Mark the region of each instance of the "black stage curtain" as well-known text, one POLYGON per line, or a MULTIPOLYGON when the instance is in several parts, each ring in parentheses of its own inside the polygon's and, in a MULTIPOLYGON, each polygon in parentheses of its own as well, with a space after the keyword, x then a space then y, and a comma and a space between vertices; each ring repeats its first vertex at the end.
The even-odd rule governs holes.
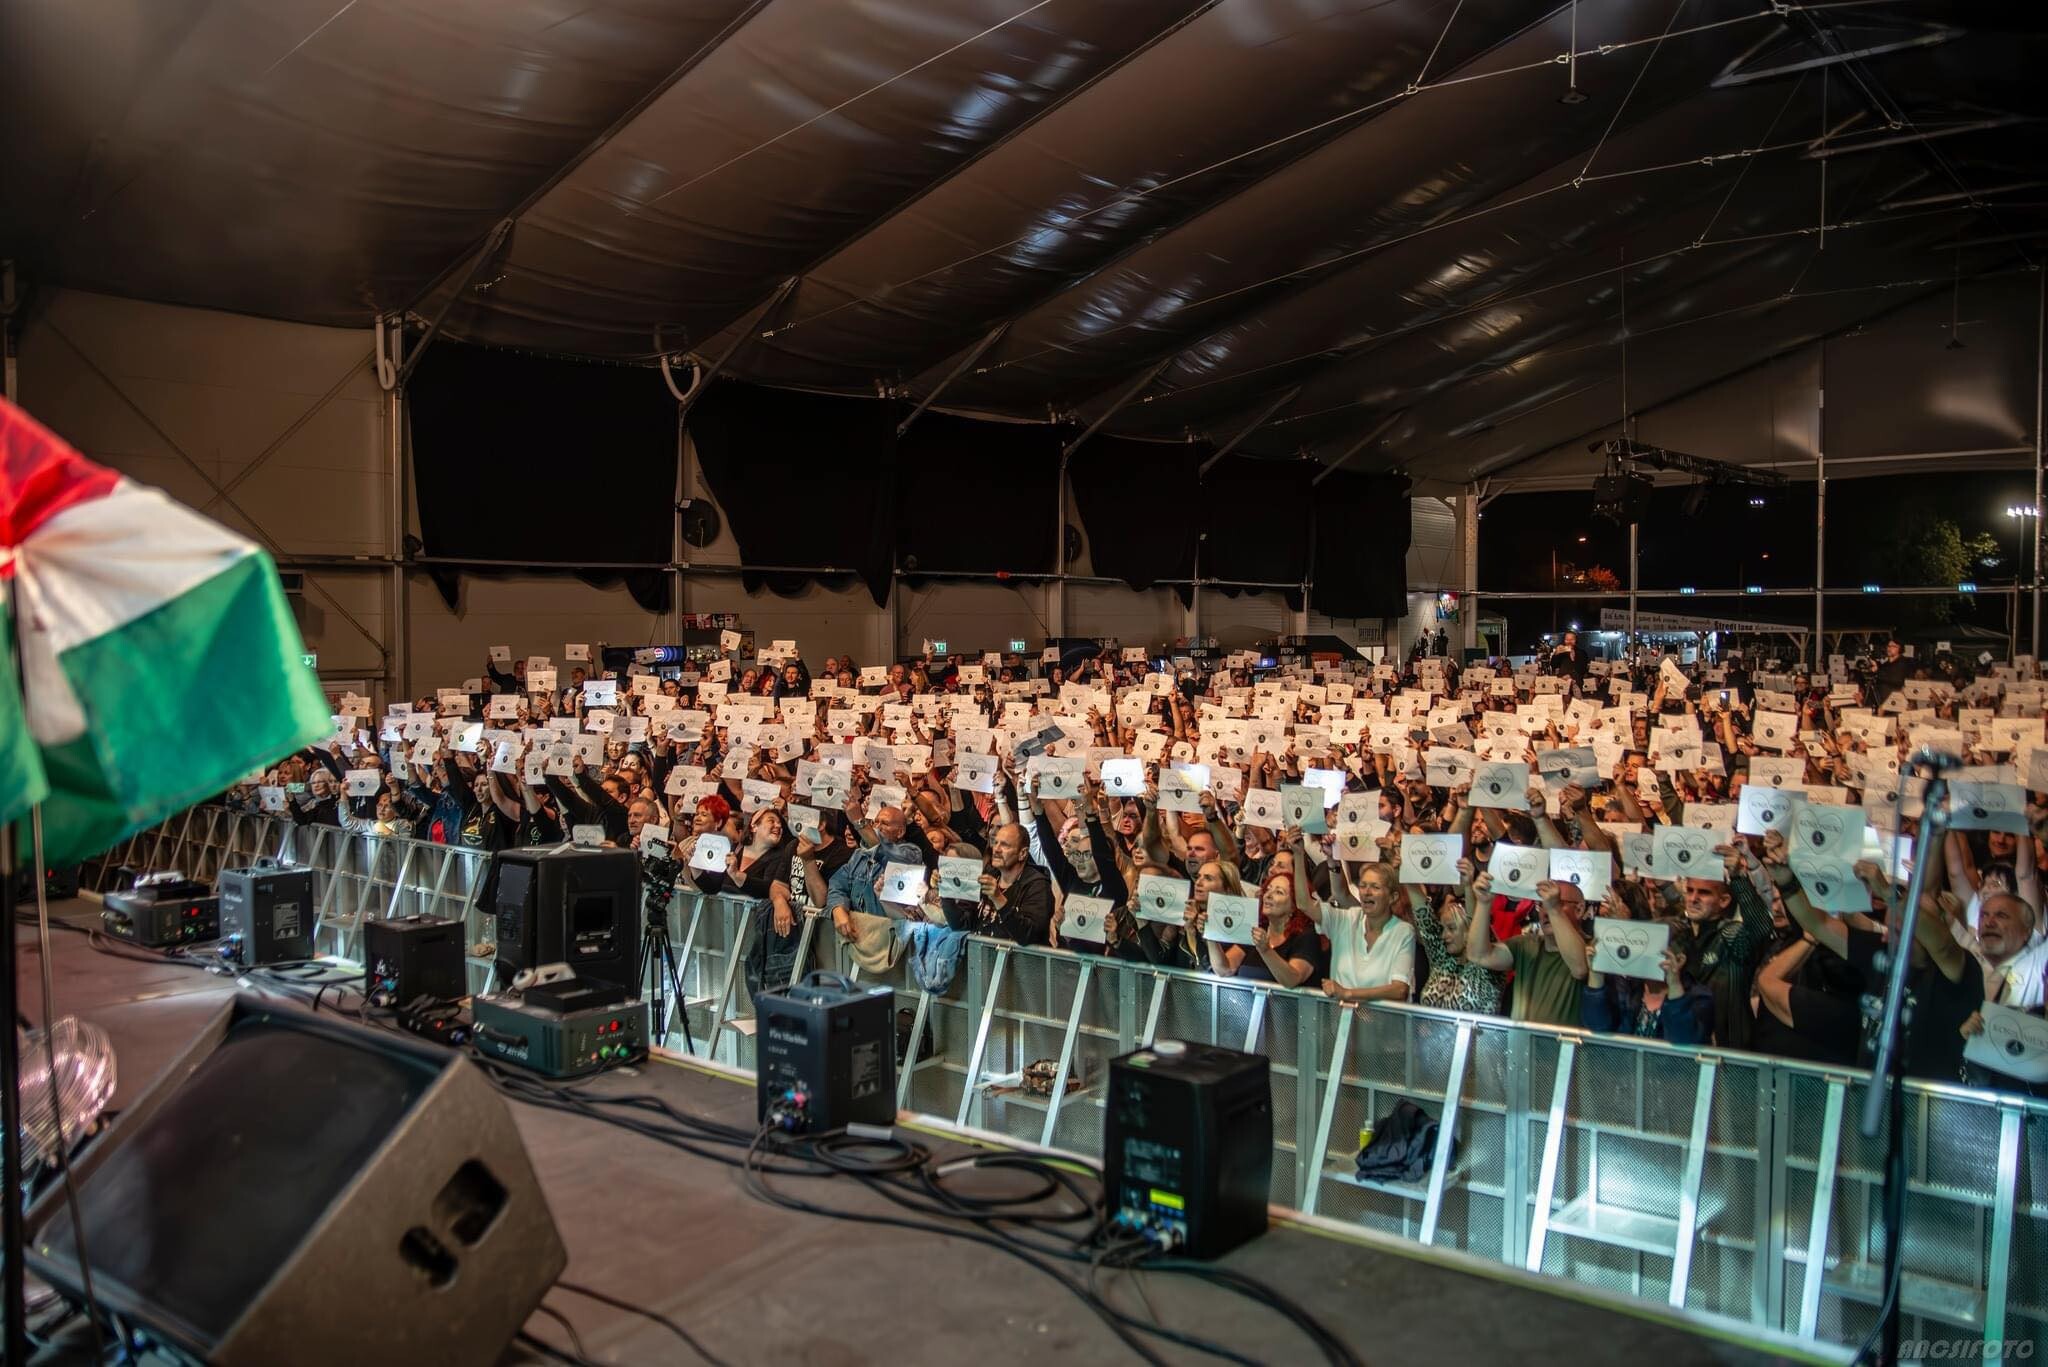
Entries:
POLYGON ((805 394, 738 383, 717 383, 699 398, 686 419, 701 469, 732 530, 744 564, 790 567, 788 571, 743 573, 744 587, 792 594, 808 581, 830 578, 814 571, 835 567, 859 574, 877 605, 886 603, 891 581, 894 520, 894 424, 901 419, 899 406, 884 401, 805 394))
MULTIPOLYGON (((583 573, 595 582, 618 582, 619 571, 575 571, 576 562, 636 562, 665 566, 671 558, 677 447, 675 403, 653 371, 582 363, 461 345, 443 340, 428 349, 407 385, 413 474, 426 555, 508 561, 541 560, 540 572, 583 573)), ((668 574, 652 571, 625 575, 643 606, 667 602, 668 574)))
POLYGON ((1309 569, 1310 481, 1320 467, 1310 462, 1262 460, 1248 457, 1231 457, 1218 464, 1203 481, 1205 538, 1200 549, 1200 578, 1243 584, 1295 585, 1286 591, 1290 607, 1299 607, 1300 585, 1309 569))
MULTIPOLYGON (((999 572, 1045 574, 1053 571, 1061 430, 1046 425, 1004 423, 925 413, 899 441, 896 452, 895 551, 899 567, 920 577, 999 572)), ((896 421, 910 410, 898 409, 896 421)))
POLYGON ((1399 475, 1338 472, 1316 485, 1313 508, 1316 529, 1311 608, 1330 617, 1347 619, 1402 617, 1407 613, 1406 561, 1411 538, 1411 516, 1408 479, 1399 475))
MULTIPOLYGON (((1077 450, 1069 469, 1075 514, 1087 536, 1093 567, 1097 575, 1122 581, 1139 591, 1162 579, 1192 579, 1202 507, 1198 470, 1211 451, 1206 445, 1153 442, 1098 436, 1077 450)), ((1184 602, 1191 596, 1187 585, 1176 586, 1184 602)))

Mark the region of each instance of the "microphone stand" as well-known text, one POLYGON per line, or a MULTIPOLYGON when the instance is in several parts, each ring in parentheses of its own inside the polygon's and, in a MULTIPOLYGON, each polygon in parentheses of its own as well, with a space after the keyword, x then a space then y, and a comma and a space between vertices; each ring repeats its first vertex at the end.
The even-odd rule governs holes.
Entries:
MULTIPOLYGON (((1930 859, 1938 858, 1948 825, 1946 763, 1941 763, 1927 783, 1916 841, 1915 859, 1903 906, 1895 905, 1887 939, 1889 959, 1875 1055, 1859 1127, 1865 1138, 1875 1138, 1881 1127, 1886 1130, 1883 1210, 1886 1232, 1883 1292, 1880 1302, 1883 1344, 1881 1362, 1897 1363, 1902 1315, 1902 1269, 1906 1199, 1904 1043, 1911 1021, 1904 1002, 1916 919, 1930 859)), ((1810 1276, 1820 1276, 1821 1269, 1807 1269, 1810 1276)))

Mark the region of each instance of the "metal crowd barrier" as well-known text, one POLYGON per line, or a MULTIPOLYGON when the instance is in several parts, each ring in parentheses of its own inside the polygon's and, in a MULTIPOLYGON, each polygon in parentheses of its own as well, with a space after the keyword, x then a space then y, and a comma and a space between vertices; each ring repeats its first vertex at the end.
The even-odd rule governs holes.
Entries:
MULTIPOLYGON (((1327 997, 1185 971, 975 938, 946 991, 922 991, 899 963, 881 978, 897 991, 902 1042, 917 1041, 898 1077, 903 1108, 1089 1157, 1101 1156, 1107 1061, 1158 1037, 1264 1052, 1273 1068, 1275 1203, 1551 1275, 1836 1343, 1858 1343, 1875 1323, 1883 1258, 1882 1148, 1854 1128, 1868 1074, 1734 1052, 1529 1025, 1408 1005, 1343 1006, 1327 997), (1412 1182, 1360 1180, 1353 1164, 1363 1127, 1410 1100, 1441 1122, 1428 1170, 1412 1182), (1043 1060, 1055 1073, 1049 1094, 1024 1086, 1024 1069, 1043 1060)), ((1968 1345, 1984 1359, 2048 1338, 2048 1103, 1935 1083, 1909 1083, 1905 1337, 1968 1345)), ((324 934, 337 953, 354 950, 362 917, 423 912, 466 920, 472 946, 490 938, 490 920, 469 903, 484 853, 399 838, 378 839, 207 806, 139 835, 85 871, 86 886, 105 888, 116 865, 181 869, 198 878, 266 852, 313 866, 324 934)), ((693 1052, 747 1069, 753 1065, 752 1010, 743 966, 756 904, 683 890, 668 907, 693 1052)), ((792 979, 821 966, 861 977, 823 915, 806 916, 792 979)), ((674 1009, 656 1031, 668 1048, 686 1048, 674 1009)), ((471 958, 471 986, 484 987, 490 961, 471 958)))

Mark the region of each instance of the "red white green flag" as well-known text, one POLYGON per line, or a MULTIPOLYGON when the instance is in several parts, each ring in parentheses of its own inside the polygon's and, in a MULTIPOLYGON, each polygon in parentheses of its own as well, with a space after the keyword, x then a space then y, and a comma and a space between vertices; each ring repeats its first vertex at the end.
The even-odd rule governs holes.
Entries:
POLYGON ((92 463, 4 399, 0 399, 0 589, 0 635, 0 823, 12 822, 42 802, 47 863, 72 863, 228 788, 254 770, 332 732, 328 705, 309 667, 272 561, 260 548, 160 493, 92 463))

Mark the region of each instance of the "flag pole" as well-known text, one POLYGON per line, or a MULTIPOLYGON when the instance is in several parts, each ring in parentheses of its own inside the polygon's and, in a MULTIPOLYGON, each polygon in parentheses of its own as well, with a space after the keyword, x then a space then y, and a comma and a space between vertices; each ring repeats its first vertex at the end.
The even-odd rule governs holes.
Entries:
MULTIPOLYGON (((4 1008, 7 1025, 0 1033, 0 1189, 5 1195, 4 1212, 0 1212, 0 1277, 4 1277, 0 1314, 4 1314, 5 1361, 11 1364, 28 1362, 24 1281, 25 1239, 22 1180, 19 1030, 18 936, 16 874, 21 864, 16 822, 0 827, 0 911, 4 911, 6 931, 0 938, 0 1008, 4 1008)), ((5 616, 10 654, 20 650, 10 577, 0 580, 0 614, 5 616)))

